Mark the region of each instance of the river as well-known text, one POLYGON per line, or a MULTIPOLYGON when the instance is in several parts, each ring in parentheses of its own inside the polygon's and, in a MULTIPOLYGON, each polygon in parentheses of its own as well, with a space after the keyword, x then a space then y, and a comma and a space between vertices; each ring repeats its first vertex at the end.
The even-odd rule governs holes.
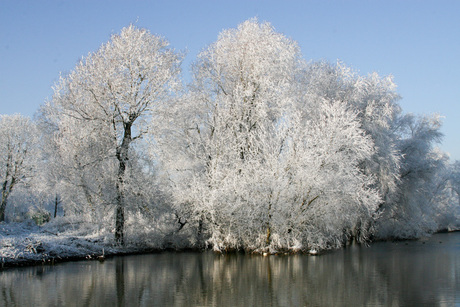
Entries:
POLYGON ((344 249, 317 256, 300 255, 260 256, 237 254, 221 255, 210 252, 167 252, 155 254, 112 257, 103 262, 93 261, 81 261, 50 265, 7 269, 0 272, 0 306, 246 306, 460 306, 460 232, 434 235, 430 238, 416 241, 378 242, 369 246, 353 245, 344 249))

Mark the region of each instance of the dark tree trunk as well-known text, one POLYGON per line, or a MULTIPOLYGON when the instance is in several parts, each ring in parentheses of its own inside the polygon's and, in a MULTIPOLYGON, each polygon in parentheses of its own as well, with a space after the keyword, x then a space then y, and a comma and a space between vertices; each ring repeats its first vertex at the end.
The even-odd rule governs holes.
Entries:
MULTIPOLYGON (((270 224, 272 216, 271 213, 271 202, 269 202, 268 211, 268 219, 266 223, 266 242, 267 248, 270 245, 271 241, 271 228, 270 224)), ((271 195, 270 196, 271 198, 271 195)))
POLYGON ((124 213, 125 209, 124 181, 125 172, 129 158, 128 154, 129 152, 129 147, 132 140, 131 130, 133 122, 124 123, 124 133, 122 143, 117 149, 116 154, 119 163, 118 172, 117 182, 116 187, 117 192, 116 205, 115 228, 115 242, 119 245, 124 245, 124 231, 125 217, 124 213))
POLYGON ((117 181, 116 188, 117 192, 116 203, 115 228, 115 240, 117 244, 122 245, 124 244, 124 202, 123 183, 123 179, 125 168, 124 162, 120 161, 117 181))
POLYGON ((0 205, 0 222, 3 222, 5 219, 5 213, 6 205, 6 201, 4 202, 2 198, 2 203, 0 205))
POLYGON ((125 222, 124 215, 124 209, 123 205, 119 204, 123 202, 123 200, 120 200, 120 195, 118 195, 117 198, 116 216, 115 229, 115 238, 116 244, 120 245, 124 245, 124 220, 125 222))
POLYGON ((57 194, 55 197, 55 201, 54 214, 54 218, 56 218, 58 209, 59 202, 60 202, 57 194))
MULTIPOLYGON (((14 185, 15 185, 15 178, 14 176, 8 186, 8 180, 6 179, 3 184, 2 189, 1 201, 0 208, 0 222, 4 221, 5 219, 5 213, 7 202, 8 197, 12 190, 14 185)), ((8 177, 8 172, 7 175, 8 177)))
POLYGON ((203 216, 201 216, 198 223, 197 238, 198 245, 201 247, 201 246, 205 244, 203 244, 203 218, 204 220, 203 216))

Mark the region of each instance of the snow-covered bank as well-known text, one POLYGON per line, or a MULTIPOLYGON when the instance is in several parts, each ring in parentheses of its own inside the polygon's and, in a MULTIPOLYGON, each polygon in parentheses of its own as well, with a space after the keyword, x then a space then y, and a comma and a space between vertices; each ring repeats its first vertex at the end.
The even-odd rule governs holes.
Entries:
POLYGON ((150 243, 132 241, 122 247, 114 246, 111 234, 100 230, 99 234, 91 229, 90 225, 74 224, 64 221, 52 222, 38 227, 33 221, 29 220, 21 223, 0 223, 0 268, 29 265, 46 264, 52 264, 65 261, 85 259, 92 260, 101 260, 105 257, 116 255, 151 252, 162 250, 163 249, 153 247, 150 243))
MULTIPOLYGON (((11 267, 46 264, 53 264, 61 262, 77 260, 103 260, 109 256, 156 252, 173 249, 175 250, 184 249, 190 250, 190 246, 177 242, 173 244, 163 237, 162 243, 157 239, 150 241, 145 240, 146 233, 141 236, 133 236, 124 247, 114 246, 113 233, 102 230, 95 230, 95 227, 88 223, 69 221, 64 218, 60 218, 42 226, 37 226, 31 219, 21 223, 0 223, 0 269, 11 267)), ((460 227, 440 230, 440 232, 460 231, 460 227)), ((159 235, 152 232, 148 234, 156 238, 159 235)), ((263 253, 264 257, 269 253, 263 253)), ((378 240, 386 240, 381 238, 378 240)))

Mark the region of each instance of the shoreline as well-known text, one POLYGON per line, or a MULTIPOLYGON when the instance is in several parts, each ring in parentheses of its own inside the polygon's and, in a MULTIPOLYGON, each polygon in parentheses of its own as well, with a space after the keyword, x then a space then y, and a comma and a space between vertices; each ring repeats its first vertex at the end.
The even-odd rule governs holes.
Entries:
MULTIPOLYGON (((36 266, 51 266, 68 262, 85 261, 96 261, 103 262, 107 259, 119 256, 141 255, 154 254, 166 252, 203 252, 208 249, 190 248, 179 249, 169 248, 162 249, 156 248, 144 248, 146 249, 128 250, 119 250, 110 252, 103 255, 94 253, 85 255, 53 256, 46 256, 41 259, 21 258, 12 259, 10 258, 5 260, 4 258, 0 259, 0 272, 11 269, 36 266)), ((268 254, 271 255, 290 255, 303 254, 313 256, 319 256, 331 252, 330 250, 312 254, 307 252, 287 253, 268 254)), ((369 245, 377 242, 394 241, 398 241, 398 242, 419 240, 423 238, 416 239, 397 239, 399 240, 386 239, 373 241, 367 244, 369 245)), ((454 230, 450 231, 442 230, 431 235, 460 232, 460 230, 454 230)), ((249 253, 250 255, 267 256, 267 253, 249 253)), ((226 253, 238 253, 243 251, 231 251, 226 253)), ((341 248, 346 248, 345 246, 341 248)))
MULTIPOLYGON (((139 238, 135 238, 123 247, 114 246, 109 238, 111 233, 95 235, 90 233, 74 232, 70 231, 64 232, 51 231, 45 227, 30 224, 0 223, 0 272, 13 268, 44 265, 52 265, 74 261, 102 261, 117 256, 123 256, 143 254, 152 254, 166 252, 202 252, 209 249, 173 246, 162 238, 157 244, 145 242, 139 238)), ((331 250, 318 251, 314 253, 306 251, 281 251, 277 253, 257 252, 247 252, 235 250, 222 252, 225 253, 243 252, 248 254, 263 256, 301 254, 316 256, 331 252, 331 250)), ((375 242, 384 241, 395 241, 418 240, 423 238, 413 238, 401 239, 388 238, 371 241, 366 244, 370 245, 375 242)), ((460 229, 442 229, 432 234, 458 232, 460 229)))
POLYGON ((103 254, 105 255, 97 254, 80 255, 68 256, 55 256, 45 257, 41 259, 31 259, 25 258, 13 259, 9 259, 4 262, 2 260, 0 267, 0 272, 8 269, 26 267, 44 265, 54 265, 68 262, 81 261, 98 261, 103 262, 107 259, 112 258, 116 256, 124 256, 146 254, 150 254, 159 253, 172 250, 149 249, 144 250, 132 251, 121 251, 113 253, 103 254))

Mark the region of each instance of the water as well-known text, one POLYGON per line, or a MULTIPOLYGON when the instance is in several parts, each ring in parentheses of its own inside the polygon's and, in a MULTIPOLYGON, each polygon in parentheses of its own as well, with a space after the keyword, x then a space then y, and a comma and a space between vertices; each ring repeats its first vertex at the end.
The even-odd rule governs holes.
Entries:
POLYGON ((427 240, 400 242, 383 242, 373 244, 369 247, 355 245, 345 249, 319 256, 296 255, 263 257, 239 254, 219 255, 211 252, 199 253, 186 252, 182 253, 167 252, 158 254, 117 257, 109 259, 102 263, 95 261, 70 262, 52 266, 41 266, 10 269, 0 272, 0 306, 305 306, 460 306, 460 232, 447 234, 438 234, 427 240))

